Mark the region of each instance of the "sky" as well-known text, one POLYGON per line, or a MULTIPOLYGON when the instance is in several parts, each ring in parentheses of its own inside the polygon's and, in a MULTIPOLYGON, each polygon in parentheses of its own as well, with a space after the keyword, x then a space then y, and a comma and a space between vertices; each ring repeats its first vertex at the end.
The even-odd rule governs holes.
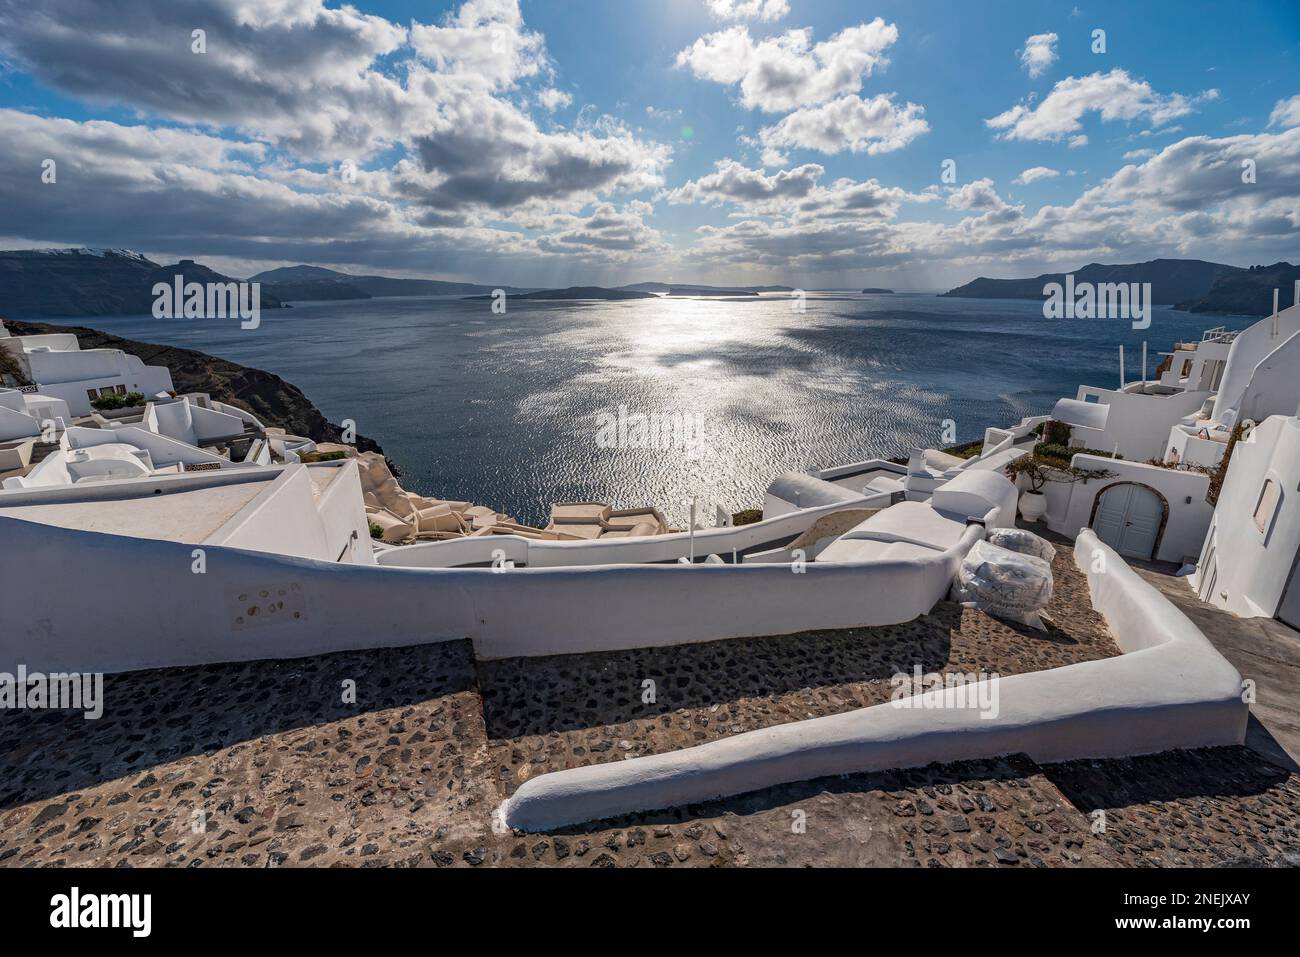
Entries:
POLYGON ((1296 0, 1065 2, 856 0, 372 0, 352 6, 313 0, 0 0, 0 248, 77 246, 133 248, 163 263, 192 257, 237 277, 288 264, 523 286, 612 285, 651 280, 828 288, 944 289, 980 276, 1014 277, 1102 262, 1194 257, 1241 265, 1300 260, 1300 12, 1296 0))

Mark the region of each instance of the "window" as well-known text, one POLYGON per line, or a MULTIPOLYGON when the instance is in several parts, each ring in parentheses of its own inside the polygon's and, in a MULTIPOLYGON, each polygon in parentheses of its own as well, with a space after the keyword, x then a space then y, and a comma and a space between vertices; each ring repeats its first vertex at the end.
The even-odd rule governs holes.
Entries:
POLYGON ((115 386, 115 390, 116 394, 121 395, 126 395, 126 387, 120 384, 115 386))
POLYGON ((1266 479, 1262 489, 1253 514, 1253 522, 1260 533, 1266 534, 1270 526, 1279 501, 1280 487, 1274 479, 1266 479))
POLYGON ((88 399, 93 400, 97 398, 98 396, 97 390, 93 388, 86 389, 88 399))

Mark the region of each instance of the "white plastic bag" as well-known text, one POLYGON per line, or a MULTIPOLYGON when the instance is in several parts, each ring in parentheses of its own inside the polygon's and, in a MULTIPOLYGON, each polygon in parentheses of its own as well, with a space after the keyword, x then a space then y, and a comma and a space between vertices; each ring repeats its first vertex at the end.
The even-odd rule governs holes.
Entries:
POLYGON ((1038 614, 1050 601, 1053 591, 1053 579, 1050 563, 1036 556, 1017 552, 980 540, 971 549, 963 561, 951 593, 951 599, 994 616, 1023 623, 1041 630, 1046 630, 1038 614))
POLYGON ((1027 530, 1016 528, 998 528, 989 531, 986 538, 987 543, 1015 552, 1034 556, 1046 561, 1050 564, 1056 555, 1056 550, 1050 542, 1027 530))

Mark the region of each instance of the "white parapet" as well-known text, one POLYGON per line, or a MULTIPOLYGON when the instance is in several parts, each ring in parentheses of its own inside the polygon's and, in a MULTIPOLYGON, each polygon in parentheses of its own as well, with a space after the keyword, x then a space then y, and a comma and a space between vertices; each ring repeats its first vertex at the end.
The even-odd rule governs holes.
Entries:
POLYGON ((832 716, 776 726, 669 753, 548 773, 526 782, 497 812, 505 825, 526 830, 545 830, 629 813, 679 806, 819 777, 1023 753, 1040 762, 1125 756, 1178 748, 1238 744, 1244 739, 1248 709, 1242 698, 1241 677, 1181 612, 1129 567, 1088 529, 1076 541, 1075 560, 1088 579, 1094 607, 1106 618, 1122 656, 996 680, 996 715, 985 708, 944 706, 941 690, 910 698, 912 707, 893 702, 832 716))

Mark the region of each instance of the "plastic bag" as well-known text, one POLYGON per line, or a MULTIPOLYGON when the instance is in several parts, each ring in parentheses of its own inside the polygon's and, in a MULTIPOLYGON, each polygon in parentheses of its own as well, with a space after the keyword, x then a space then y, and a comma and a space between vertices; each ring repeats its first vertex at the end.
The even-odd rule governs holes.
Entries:
POLYGON ((1053 593, 1053 579, 1050 563, 1036 556, 1017 552, 980 540, 971 549, 963 561, 951 593, 952 600, 996 616, 1045 630, 1038 612, 1047 606, 1053 593))
POLYGON ((1050 542, 1027 530, 1016 528, 1001 528, 989 530, 986 540, 989 544, 1022 554, 1030 555, 1045 560, 1050 564, 1056 555, 1056 550, 1050 542))

